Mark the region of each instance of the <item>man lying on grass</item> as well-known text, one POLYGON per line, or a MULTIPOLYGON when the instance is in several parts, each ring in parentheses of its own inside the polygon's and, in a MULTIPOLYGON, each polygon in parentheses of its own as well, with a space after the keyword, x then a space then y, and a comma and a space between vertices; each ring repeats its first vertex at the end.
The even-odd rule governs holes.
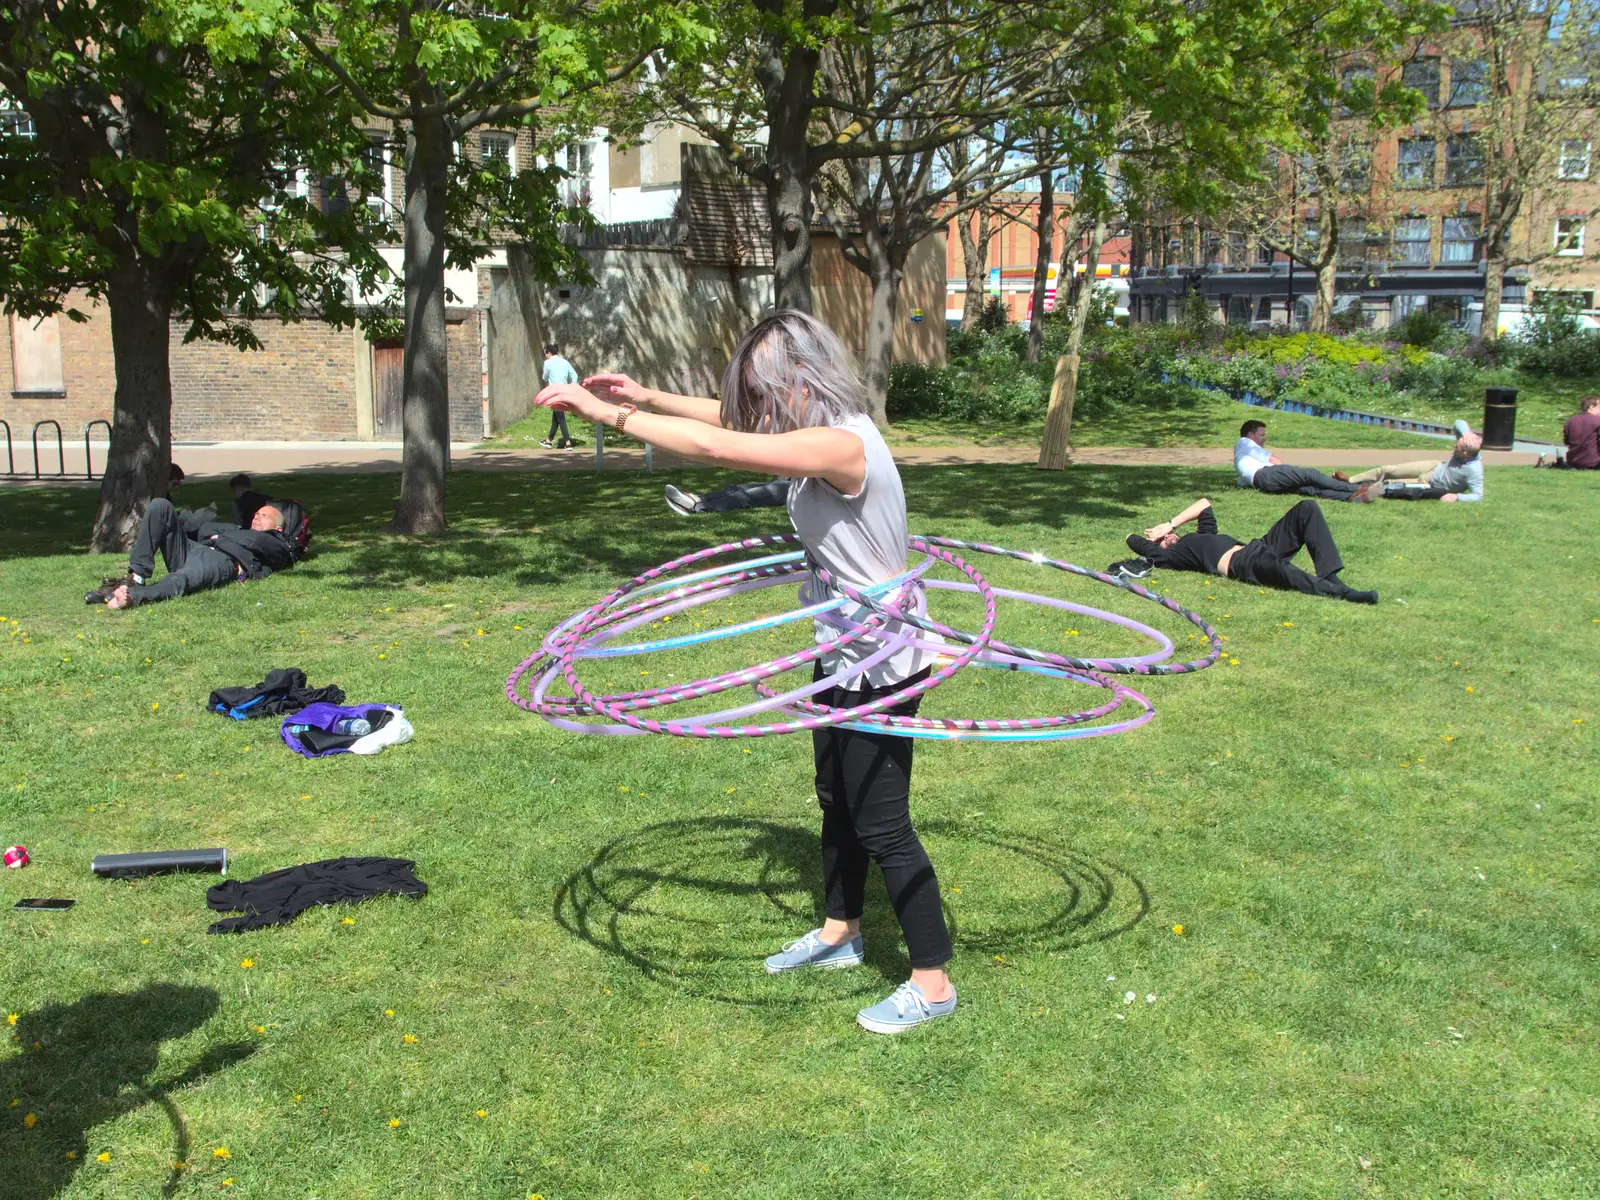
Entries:
POLYGON ((1265 448, 1266 424, 1255 418, 1242 423, 1239 439, 1234 446, 1234 461, 1239 487, 1250 487, 1267 494, 1297 494, 1330 500, 1363 503, 1376 499, 1382 486, 1362 486, 1340 471, 1331 476, 1313 469, 1287 464, 1265 448))
POLYGON ((1352 477, 1352 483, 1375 483, 1382 486, 1382 499, 1434 499, 1446 502, 1479 502, 1484 497, 1484 468, 1480 456, 1482 436, 1470 430, 1465 420, 1457 420, 1454 426, 1457 437, 1452 456, 1447 460, 1426 459, 1379 467, 1352 477))
POLYGON ((211 521, 198 524, 184 520, 168 499, 154 499, 142 518, 125 577, 105 581, 102 587, 85 595, 86 604, 102 603, 114 610, 163 600, 250 579, 263 578, 274 571, 293 567, 298 549, 286 530, 297 528, 302 514, 294 501, 275 501, 256 509, 248 529, 229 523, 211 521), (150 584, 158 548, 168 572, 158 583, 150 584))
MULTIPOLYGON (((1201 497, 1173 519, 1127 537, 1127 545, 1152 566, 1205 573, 1272 588, 1326 596, 1366 604, 1378 604, 1378 592, 1354 590, 1337 578, 1344 565, 1320 508, 1314 500, 1302 500, 1261 537, 1245 543, 1220 532, 1209 500, 1201 497), (1308 549, 1316 574, 1306 573, 1290 561, 1301 548, 1308 549), (1198 531, 1179 537, 1175 529, 1197 519, 1198 531)), ((1138 561, 1114 564, 1112 572, 1136 577, 1149 571, 1138 561)))

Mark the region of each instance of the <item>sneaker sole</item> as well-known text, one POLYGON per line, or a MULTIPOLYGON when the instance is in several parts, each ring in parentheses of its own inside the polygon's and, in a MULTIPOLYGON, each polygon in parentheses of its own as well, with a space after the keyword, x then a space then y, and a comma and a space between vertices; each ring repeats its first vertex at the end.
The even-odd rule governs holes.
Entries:
POLYGON ((767 973, 773 975, 804 969, 832 970, 853 967, 861 964, 864 960, 864 955, 847 959, 832 959, 819 962, 811 962, 801 963, 790 966, 775 966, 769 963, 764 964, 767 973))
POLYGON ((910 1031, 953 1014, 953 1009, 952 1013, 936 1014, 912 1024, 887 1024, 858 1013, 857 1020, 858 1025, 867 1031, 887 1035, 894 1035, 910 1031))

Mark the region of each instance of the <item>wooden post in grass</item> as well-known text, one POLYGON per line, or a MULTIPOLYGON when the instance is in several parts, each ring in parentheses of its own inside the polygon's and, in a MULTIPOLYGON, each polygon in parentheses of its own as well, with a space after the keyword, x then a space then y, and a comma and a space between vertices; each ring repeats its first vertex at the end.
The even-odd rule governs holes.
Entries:
POLYGON ((1072 415, 1080 358, 1077 353, 1061 355, 1056 364, 1038 467, 1044 470, 1063 470, 1070 460, 1070 436, 1072 415))

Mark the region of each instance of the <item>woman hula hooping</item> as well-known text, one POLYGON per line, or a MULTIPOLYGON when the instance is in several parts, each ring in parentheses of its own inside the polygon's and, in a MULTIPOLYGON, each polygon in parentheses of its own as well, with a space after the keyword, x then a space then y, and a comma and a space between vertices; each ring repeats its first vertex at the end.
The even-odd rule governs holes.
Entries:
MULTIPOLYGON (((650 390, 623 374, 599 374, 576 384, 551 384, 535 397, 539 405, 573 411, 672 453, 733 468, 792 478, 787 511, 811 562, 851 588, 864 589, 906 573, 908 528, 904 491, 890 451, 868 415, 863 387, 851 355, 832 332, 809 315, 787 310, 761 320, 736 348, 722 381, 721 402, 650 390)), ((858 1024, 875 1033, 898 1033, 953 1012, 958 999, 945 968, 953 953, 934 869, 910 819, 909 792, 915 739, 829 726, 813 731, 816 792, 821 807, 825 921, 765 960, 768 972, 852 967, 864 961, 860 924, 869 861, 878 863, 908 948, 912 976, 886 999, 859 1012, 858 1024)), ((849 707, 882 698, 929 674, 934 653, 911 643, 862 671, 855 666, 879 649, 868 636, 818 660, 813 678, 840 677, 842 683, 813 697, 821 705, 849 707)), ((919 584, 911 584, 897 597, 904 612, 926 614, 919 584)), ((905 625, 889 621, 882 636, 907 642, 905 625)), ((920 696, 885 711, 895 715, 915 715, 920 696)), ((827 598, 832 592, 813 575, 810 602, 827 598)), ((817 641, 835 641, 838 629, 819 620, 817 641)))

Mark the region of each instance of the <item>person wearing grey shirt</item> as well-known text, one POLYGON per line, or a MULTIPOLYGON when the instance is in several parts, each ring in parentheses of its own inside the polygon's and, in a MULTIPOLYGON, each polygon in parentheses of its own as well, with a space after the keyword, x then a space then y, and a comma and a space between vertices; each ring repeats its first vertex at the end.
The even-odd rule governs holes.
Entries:
MULTIPOLYGON (((735 349, 723 378, 721 401, 656 392, 619 373, 594 376, 586 384, 622 404, 570 383, 544 388, 536 403, 568 408, 677 455, 791 480, 786 497, 788 513, 814 573, 803 594, 820 600, 832 593, 821 573, 859 590, 888 585, 883 602, 909 614, 926 612, 920 583, 902 578, 907 572, 908 522, 904 492, 892 455, 870 418, 860 372, 837 336, 810 315, 784 310, 760 321, 735 349)), ((813 731, 814 783, 821 813, 821 858, 825 921, 765 959, 768 973, 854 967, 864 960, 861 925, 869 867, 876 862, 907 947, 912 976, 885 999, 858 1012, 857 1023, 874 1033, 898 1033, 953 1013, 958 999, 945 968, 953 953, 934 867, 910 819, 909 796, 914 739, 831 724, 813 731)), ((938 650, 924 634, 892 621, 815 661, 813 682, 826 684, 809 703, 839 710, 886 699, 927 678, 938 650)), ((884 714, 914 716, 920 694, 885 709, 884 714)), ((819 621, 814 635, 820 644, 838 640, 838 629, 819 621)))
POLYGON ((1379 467, 1352 477, 1352 483, 1376 482, 1385 486, 1381 496, 1386 499, 1436 499, 1447 502, 1479 502, 1484 496, 1484 469, 1480 456, 1483 438, 1472 431, 1464 420, 1458 420, 1454 426, 1457 437, 1453 454, 1447 460, 1425 459, 1379 467))

